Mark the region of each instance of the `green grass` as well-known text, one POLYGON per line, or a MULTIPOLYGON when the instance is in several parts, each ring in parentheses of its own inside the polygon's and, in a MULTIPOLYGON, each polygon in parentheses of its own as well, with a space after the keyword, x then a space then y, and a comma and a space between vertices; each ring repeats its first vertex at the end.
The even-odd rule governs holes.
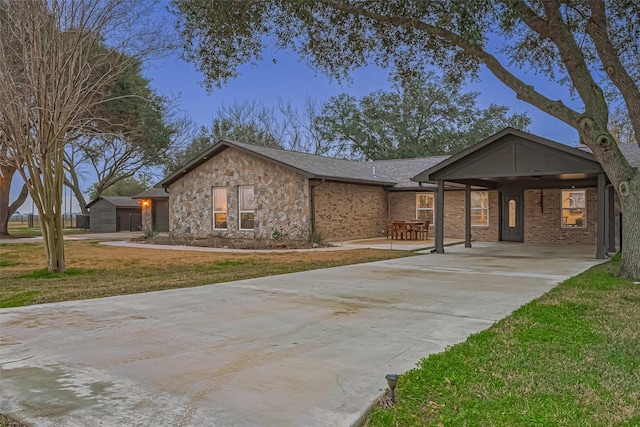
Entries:
POLYGON ((249 252, 227 253, 195 252, 160 250, 144 248, 122 248, 98 245, 90 241, 65 241, 66 273, 51 273, 45 269, 43 245, 15 243, 0 246, 0 259, 15 263, 1 269, 0 301, 9 301, 12 307, 26 305, 94 298, 197 286, 272 275, 403 257, 414 255, 409 252, 366 249, 346 251, 332 251, 253 253, 249 252), (37 294, 29 294, 35 290, 37 294))
POLYGON ((540 298, 525 305, 486 331, 472 335, 468 340, 422 360, 416 368, 401 375, 396 392, 397 404, 390 409, 374 408, 367 424, 372 426, 587 426, 640 425, 640 286, 615 277, 619 262, 618 258, 568 280, 540 298))
POLYGON ((50 272, 46 269, 40 269, 36 270, 24 275, 20 278, 33 279, 66 279, 69 277, 91 274, 95 271, 93 270, 86 270, 74 268, 68 268, 64 273, 60 273, 50 272))
POLYGON ((29 291, 13 295, 9 298, 4 299, 0 300, 0 308, 4 308, 17 307, 29 304, 31 302, 32 302, 39 293, 38 291, 29 291))

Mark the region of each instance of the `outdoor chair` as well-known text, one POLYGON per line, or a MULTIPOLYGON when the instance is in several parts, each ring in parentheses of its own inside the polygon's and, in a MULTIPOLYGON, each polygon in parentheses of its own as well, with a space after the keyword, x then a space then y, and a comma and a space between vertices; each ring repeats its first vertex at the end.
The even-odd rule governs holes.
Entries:
POLYGON ((407 230, 405 221, 394 221, 393 224, 393 233, 395 238, 404 240, 406 237, 407 230))
POLYGON ((386 231, 385 231, 387 239, 392 238, 392 239, 395 238, 394 234, 393 222, 395 221, 391 220, 386 220, 385 223, 386 231))
POLYGON ((415 229, 416 235, 416 239, 421 240, 428 240, 428 235, 429 231, 430 221, 427 220, 423 223, 418 225, 415 229))

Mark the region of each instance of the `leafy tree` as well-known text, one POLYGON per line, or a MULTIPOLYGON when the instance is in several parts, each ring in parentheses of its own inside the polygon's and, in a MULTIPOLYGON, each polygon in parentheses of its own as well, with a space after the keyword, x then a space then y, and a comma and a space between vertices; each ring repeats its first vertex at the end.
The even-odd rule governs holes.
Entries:
POLYGON ((609 124, 609 131, 618 143, 626 143, 630 144, 633 143, 638 144, 638 141, 634 132, 633 125, 627 112, 620 108, 616 108, 612 115, 611 113, 609 124))
POLYGON ((450 79, 461 80, 477 77, 480 67, 484 66, 500 81, 515 92, 517 97, 576 129, 582 142, 591 149, 617 191, 625 220, 621 271, 623 276, 640 278, 640 171, 630 166, 607 127, 612 102, 622 102, 627 110, 636 135, 640 134, 640 92, 638 81, 640 74, 640 2, 608 0, 577 0, 569 2, 554 0, 482 0, 474 1, 452 0, 417 1, 357 0, 240 0, 233 1, 173 0, 172 4, 178 16, 178 27, 185 44, 187 58, 197 63, 209 86, 222 83, 237 75, 240 64, 258 62, 268 43, 298 52, 313 66, 334 77, 343 78, 352 69, 373 62, 384 67, 392 66, 407 70, 420 70, 430 66, 440 67, 450 79), (569 89, 569 95, 563 98, 561 91, 546 95, 534 85, 536 78, 530 74, 541 75, 569 89), (518 68, 531 70, 531 74, 521 73, 518 68))
POLYGON ((417 157, 431 155, 453 154, 508 126, 525 130, 531 120, 525 115, 508 115, 508 107, 494 104, 483 110, 476 106, 478 92, 462 92, 460 83, 435 78, 434 74, 422 75, 418 74, 408 79, 396 79, 395 91, 377 91, 358 99, 344 93, 331 98, 325 104, 316 124, 324 139, 350 152, 350 157, 371 160, 417 157))
POLYGON ((149 87, 149 80, 143 77, 140 61, 131 60, 126 70, 106 89, 105 102, 97 104, 88 114, 102 119, 94 121, 90 127, 86 127, 68 136, 71 141, 65 152, 65 167, 68 176, 64 183, 73 190, 83 213, 87 214, 86 201, 80 183, 79 174, 88 167, 99 180, 92 188, 92 198, 99 197, 105 189, 117 184, 119 180, 130 178, 142 171, 164 162, 167 153, 172 145, 179 123, 174 123, 168 113, 168 101, 159 95, 149 87))
POLYGON ((110 186, 104 189, 98 195, 98 183, 94 184, 89 190, 88 194, 90 199, 92 200, 100 196, 134 196, 144 191, 152 185, 150 176, 140 175, 139 176, 120 179, 110 186))
POLYGON ((82 134, 81 129, 93 129, 96 123, 109 118, 92 115, 109 97, 107 90, 118 77, 127 70, 132 62, 163 47, 160 27, 151 28, 145 25, 146 17, 151 13, 149 2, 137 0, 5 0, 0 3, 0 131, 7 156, 26 183, 40 217, 48 271, 65 272, 62 218, 62 191, 65 178, 64 154, 72 133, 82 134))

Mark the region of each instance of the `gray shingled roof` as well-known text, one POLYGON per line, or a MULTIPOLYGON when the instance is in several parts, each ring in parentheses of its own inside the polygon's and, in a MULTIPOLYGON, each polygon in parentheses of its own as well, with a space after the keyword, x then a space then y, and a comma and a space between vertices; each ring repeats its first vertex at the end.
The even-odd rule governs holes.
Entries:
POLYGON ((640 168, 640 145, 631 143, 629 144, 619 144, 620 149, 627 159, 631 166, 638 168, 640 168))
POLYGON ((374 176, 374 162, 361 162, 334 158, 286 150, 223 140, 213 145, 210 149, 201 153, 189 162, 157 184, 157 187, 166 187, 223 150, 229 147, 233 147, 256 155, 263 158, 292 169, 302 174, 308 178, 324 179, 387 186, 395 185, 396 181, 389 177, 376 171, 374 176))
MULTIPOLYGON (((636 144, 630 143, 632 144, 620 144, 618 145, 622 153, 627 159, 629 163, 632 167, 640 168, 640 146, 636 144)), ((585 145, 581 145, 576 148, 590 153, 593 151, 585 145)))
POLYGON ((393 188, 415 188, 419 187, 419 183, 411 180, 412 177, 435 165, 448 158, 450 156, 429 156, 431 157, 404 159, 385 160, 372 162, 376 169, 377 173, 389 178, 397 184, 393 188))
POLYGON ((228 141, 231 144, 262 155, 276 161, 305 172, 319 178, 369 182, 389 185, 394 183, 395 181, 386 175, 378 173, 377 168, 374 175, 373 167, 376 162, 361 162, 322 156, 280 149, 228 141))
POLYGON ((133 199, 129 196, 101 196, 97 199, 95 199, 86 205, 89 208, 99 200, 104 200, 112 204, 118 208, 140 208, 140 205, 133 199))
POLYGON ((164 188, 159 188, 153 187, 149 189, 148 189, 143 192, 136 195, 132 197, 132 199, 155 198, 168 198, 169 194, 166 192, 164 188))

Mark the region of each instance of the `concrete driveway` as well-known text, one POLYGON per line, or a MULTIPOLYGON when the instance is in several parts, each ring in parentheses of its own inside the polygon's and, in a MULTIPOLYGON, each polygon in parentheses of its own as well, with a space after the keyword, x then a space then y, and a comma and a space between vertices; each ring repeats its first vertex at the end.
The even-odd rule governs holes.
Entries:
POLYGON ((551 289, 558 282, 596 264, 594 247, 524 245, 520 244, 475 244, 473 248, 447 247, 447 254, 437 254, 177 290, 1 310, 1 411, 40 426, 150 426, 276 426, 346 426, 355 424, 386 385, 384 375, 410 369, 423 357, 461 341, 470 334, 484 329, 526 302, 551 289))

